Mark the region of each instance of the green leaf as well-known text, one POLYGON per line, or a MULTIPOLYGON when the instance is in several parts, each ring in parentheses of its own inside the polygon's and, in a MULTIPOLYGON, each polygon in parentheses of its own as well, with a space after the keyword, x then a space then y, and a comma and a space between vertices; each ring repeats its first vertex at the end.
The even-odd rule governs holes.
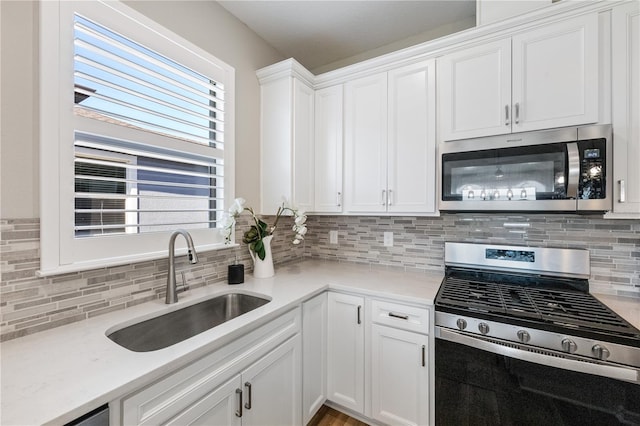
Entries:
POLYGON ((263 240, 261 239, 254 243, 254 250, 255 252, 261 260, 265 260, 266 252, 263 240))
POLYGON ((258 223, 260 227, 260 233, 262 236, 266 236, 267 235, 267 231, 268 225, 264 222, 262 220, 258 220, 258 223))

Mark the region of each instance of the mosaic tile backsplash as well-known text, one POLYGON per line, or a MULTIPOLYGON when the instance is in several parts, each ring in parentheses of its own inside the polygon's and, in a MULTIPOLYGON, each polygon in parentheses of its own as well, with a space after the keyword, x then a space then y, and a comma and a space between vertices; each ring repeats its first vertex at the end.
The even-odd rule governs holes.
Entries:
MULTIPOLYGON (((640 220, 606 220, 596 216, 564 215, 445 214, 437 217, 310 216, 308 220, 309 230, 303 245, 295 246, 290 243, 289 223, 284 222, 271 245, 277 264, 307 257, 418 271, 443 269, 443 246, 445 241, 476 242, 554 247, 587 248, 591 254, 591 291, 640 298, 640 220), (383 246, 383 232, 394 232, 394 247, 383 246), (329 230, 338 230, 338 245, 329 244, 329 230)), ((0 294, 0 340, 7 340, 136 305, 152 299, 164 297, 167 265, 166 259, 41 278, 36 275, 39 264, 39 219, 2 219, 0 223, 0 263, 1 271, 0 294)), ((227 266, 238 259, 250 274, 251 262, 246 247, 242 246, 199 254, 200 263, 189 265, 184 257, 178 258, 177 271, 183 271, 191 289, 226 280, 227 266)), ((237 232, 237 242, 246 227, 240 226, 237 232)))

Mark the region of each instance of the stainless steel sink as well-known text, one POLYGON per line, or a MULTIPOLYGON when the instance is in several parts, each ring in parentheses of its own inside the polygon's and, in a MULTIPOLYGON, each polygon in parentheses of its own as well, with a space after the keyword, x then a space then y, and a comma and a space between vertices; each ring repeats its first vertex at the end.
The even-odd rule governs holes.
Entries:
POLYGON ((261 297, 238 293, 229 293, 181 309, 128 326, 107 335, 114 342, 130 350, 137 352, 146 352, 161 349, 182 341, 255 309, 269 302, 269 300, 261 297))

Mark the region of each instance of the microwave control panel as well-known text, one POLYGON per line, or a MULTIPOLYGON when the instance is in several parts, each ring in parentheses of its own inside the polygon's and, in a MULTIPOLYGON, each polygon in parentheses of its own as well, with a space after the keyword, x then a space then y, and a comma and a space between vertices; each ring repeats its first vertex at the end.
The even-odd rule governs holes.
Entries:
POLYGON ((606 172, 606 160, 605 156, 606 150, 605 139, 595 139, 593 140, 587 140, 579 141, 578 144, 580 155, 580 174, 578 192, 578 198, 583 199, 602 199, 606 198, 606 184, 605 180, 606 172))

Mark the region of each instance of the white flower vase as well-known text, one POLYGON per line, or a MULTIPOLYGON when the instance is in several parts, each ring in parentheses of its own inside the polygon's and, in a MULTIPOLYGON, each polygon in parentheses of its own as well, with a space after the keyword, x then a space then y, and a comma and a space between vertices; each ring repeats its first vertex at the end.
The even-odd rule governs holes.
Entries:
POLYGON ((256 278, 266 278, 273 277, 275 274, 272 255, 271 250, 271 241, 273 237, 271 235, 263 238, 263 242, 265 250, 265 257, 263 260, 258 257, 256 253, 249 249, 250 254, 252 258, 254 264, 253 275, 256 278))

